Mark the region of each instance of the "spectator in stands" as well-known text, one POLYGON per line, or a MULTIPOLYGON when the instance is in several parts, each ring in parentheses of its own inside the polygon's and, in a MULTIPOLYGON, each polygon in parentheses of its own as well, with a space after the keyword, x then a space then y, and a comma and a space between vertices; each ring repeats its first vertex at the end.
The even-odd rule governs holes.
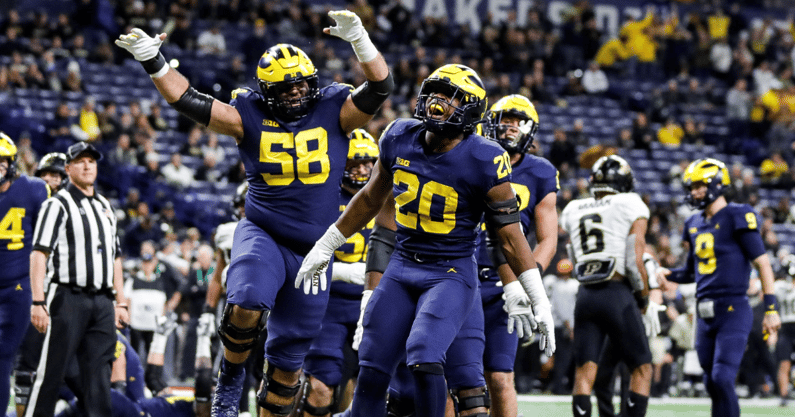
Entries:
POLYGON ((567 83, 561 92, 562 96, 576 96, 584 94, 586 92, 582 84, 583 71, 579 69, 571 71, 567 72, 567 83))
POLYGON ((96 99, 92 96, 88 95, 84 99, 82 107, 80 108, 79 119, 79 123, 80 127, 85 134, 87 141, 92 142, 101 140, 101 130, 100 130, 98 117, 95 109, 96 99))
POLYGON ((642 149, 647 150, 650 154, 651 150, 651 143, 654 139, 654 133, 649 125, 648 118, 645 113, 638 112, 634 121, 633 120, 632 137, 635 149, 642 149))
POLYGON ((684 123, 683 130, 682 143, 695 144, 703 147, 704 142, 703 131, 705 126, 703 122, 697 124, 692 117, 686 117, 684 123))
POLYGON ((673 117, 669 117, 666 121, 664 125, 661 126, 657 133, 657 138, 660 143, 668 147, 675 148, 680 146, 684 135, 684 132, 682 128, 673 117))
POLYGON ((171 154, 170 163, 164 166, 160 171, 168 184, 180 188, 185 188, 191 186, 194 181, 194 171, 182 164, 181 154, 175 152, 171 154))
POLYGON ((47 127, 49 136, 52 138, 54 145, 53 151, 59 151, 64 150, 79 140, 82 132, 79 127, 77 118, 73 114, 67 102, 60 102, 56 108, 54 118, 48 123, 47 127))
POLYGON ((569 141, 576 145, 582 146, 586 146, 590 143, 588 137, 584 131, 584 121, 580 118, 576 118, 573 123, 572 128, 567 134, 569 141))
POLYGON ((632 137, 632 128, 623 128, 619 130, 619 134, 616 140, 615 145, 620 148, 625 149, 632 149, 634 145, 632 137))
POLYGON ((771 69, 770 63, 766 60, 759 63, 759 65, 753 71, 753 77, 756 95, 761 96, 770 90, 782 88, 782 84, 771 69))
POLYGON ((136 151, 130 147, 130 137, 126 134, 122 134, 117 137, 116 145, 108 155, 111 164, 124 166, 125 165, 137 165, 137 158, 136 151))
POLYGON ((184 51, 193 51, 195 48, 195 39, 191 30, 191 26, 192 22, 187 13, 180 13, 174 18, 175 26, 173 30, 169 35, 169 42, 177 46, 184 51))
POLYGON ((137 205, 137 212, 138 216, 125 231, 123 243, 125 253, 141 253, 141 246, 144 241, 150 240, 156 242, 162 238, 163 233, 154 221, 153 217, 150 211, 149 205, 143 201, 139 201, 137 205))
POLYGON ((201 147, 201 151, 204 156, 211 155, 213 156, 216 162, 220 162, 225 159, 226 155, 224 148, 219 145, 218 135, 212 131, 207 131, 207 143, 201 147))
POLYGON ((626 46, 627 36, 622 36, 617 38, 613 38, 604 43, 597 52, 594 59, 606 73, 617 75, 623 73, 624 67, 623 62, 631 56, 631 52, 626 46))
POLYGON ((226 41, 225 37, 221 31, 221 24, 215 21, 209 29, 201 32, 196 41, 197 47, 200 54, 219 55, 225 55, 227 51, 226 41))
POLYGON ((17 148, 16 167, 19 172, 26 175, 34 175, 39 159, 37 154, 31 147, 32 144, 30 134, 29 132, 25 131, 19 134, 16 144, 17 148))
MULTIPOLYGON (((269 47, 274 43, 268 33, 267 25, 265 19, 259 18, 254 21, 252 33, 244 40, 241 46, 241 49, 245 55, 245 62, 256 62, 268 47, 269 47)), ((317 62, 314 57, 312 57, 313 62, 317 62)))
POLYGON ((790 203, 790 198, 786 196, 779 198, 778 203, 773 209, 773 222, 779 224, 786 223, 790 215, 791 204, 790 203))
POLYGON ((202 147, 200 143, 202 138, 203 128, 199 125, 194 125, 190 131, 188 135, 187 140, 183 145, 180 150, 180 154, 184 155, 198 158, 203 155, 202 147))
POLYGON ((173 233, 179 236, 184 234, 186 230, 186 226, 177 218, 175 210, 174 203, 170 201, 166 201, 155 221, 160 224, 161 229, 166 233, 173 233))
POLYGON ((701 88, 699 80, 692 76, 688 81, 688 87, 681 95, 681 104, 683 104, 685 108, 691 111, 696 111, 711 108, 711 104, 709 101, 703 88, 701 88))
POLYGON ((217 167, 218 161, 213 153, 204 154, 202 165, 197 170, 195 174, 195 180, 213 182, 219 182, 223 177, 223 172, 217 167))
POLYGON ((760 178, 764 187, 775 187, 782 176, 789 171, 789 166, 782 156, 780 152, 774 152, 762 162, 760 168, 760 178))
POLYGON ((67 67, 67 73, 64 81, 63 86, 66 91, 79 92, 83 92, 83 88, 84 88, 81 74, 80 65, 77 61, 70 61, 67 67))
POLYGON ((588 63, 588 68, 584 71, 582 79, 582 85, 585 91, 590 94, 602 94, 608 91, 609 85, 608 79, 604 71, 602 71, 599 65, 595 60, 588 63))
POLYGON ((150 108, 150 112, 147 118, 148 123, 154 130, 159 131, 164 131, 169 129, 168 122, 163 118, 162 113, 162 108, 159 103, 155 101, 151 104, 150 108))
POLYGON ((643 78, 647 78, 654 73, 654 64, 656 60, 656 53, 657 45, 654 36, 656 30, 653 25, 655 21, 655 15, 650 8, 643 20, 637 20, 635 14, 628 12, 624 14, 627 20, 621 28, 619 34, 627 39, 626 46, 633 56, 637 58, 637 73, 632 75, 637 75, 643 78))
POLYGON ((578 165, 576 147, 568 138, 566 132, 561 128, 554 129, 554 139, 549 151, 548 159, 560 172, 561 177, 567 178, 571 178, 574 168, 578 165))
POLYGON ((729 120, 729 125, 732 132, 738 132, 738 136, 748 135, 748 130, 747 123, 749 119, 751 108, 753 103, 751 94, 748 91, 746 79, 740 77, 729 91, 726 97, 726 115, 729 120))
POLYGON ((36 62, 31 62, 28 66, 24 76, 25 83, 27 86, 27 88, 42 89, 49 89, 49 84, 48 80, 42 72, 36 62))
POLYGON ((733 52, 726 37, 722 37, 717 39, 710 49, 710 58, 712 65, 712 74, 719 79, 725 81, 729 81, 731 76, 730 72, 733 60, 733 52))

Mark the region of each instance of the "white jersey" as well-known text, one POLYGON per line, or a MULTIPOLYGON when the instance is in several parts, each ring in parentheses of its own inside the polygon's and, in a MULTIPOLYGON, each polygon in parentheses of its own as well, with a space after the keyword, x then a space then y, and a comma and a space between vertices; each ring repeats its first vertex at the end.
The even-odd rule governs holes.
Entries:
POLYGON ((650 217, 650 212, 648 208, 638 195, 634 193, 620 193, 606 196, 598 200, 588 198, 571 201, 564 209, 560 217, 560 225, 569 234, 576 262, 599 261, 615 260, 617 273, 627 277, 626 264, 626 240, 633 224, 637 219, 650 217))
POLYGON ((227 273, 231 260, 231 252, 233 244, 234 235, 238 222, 236 221, 222 224, 217 227, 215 234, 215 248, 222 250, 226 266, 222 272, 222 283, 225 287, 227 273))
POLYGON ((777 298, 779 305, 779 310, 780 318, 782 323, 795 323, 795 283, 784 280, 776 280, 774 283, 774 292, 777 298))

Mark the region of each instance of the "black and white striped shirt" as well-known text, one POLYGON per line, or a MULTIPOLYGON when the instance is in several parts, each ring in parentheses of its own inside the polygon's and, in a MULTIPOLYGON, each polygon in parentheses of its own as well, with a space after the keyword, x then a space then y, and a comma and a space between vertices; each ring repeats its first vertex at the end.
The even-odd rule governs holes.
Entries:
POLYGON ((108 200, 95 192, 94 197, 88 197, 73 185, 69 185, 44 202, 40 211, 34 234, 33 249, 51 254, 52 268, 48 268, 48 277, 50 282, 77 287, 100 290, 108 290, 113 289, 114 262, 116 257, 121 257, 120 244, 117 234, 117 220, 108 200))

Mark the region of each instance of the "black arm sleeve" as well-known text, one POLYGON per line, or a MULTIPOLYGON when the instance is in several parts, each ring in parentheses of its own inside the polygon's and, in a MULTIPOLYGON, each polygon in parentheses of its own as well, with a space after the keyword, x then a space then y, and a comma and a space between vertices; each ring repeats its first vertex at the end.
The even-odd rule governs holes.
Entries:
POLYGON ((391 93, 394 88, 394 81, 391 71, 383 81, 367 81, 354 90, 352 94, 352 100, 355 106, 363 112, 370 115, 374 115, 391 93))
POLYGON ((375 225, 371 232, 368 247, 368 255, 366 261, 366 272, 384 272, 388 264, 395 247, 395 240, 396 232, 384 227, 375 225))
POLYGON ((204 126, 208 126, 210 122, 212 105, 214 98, 206 94, 200 93, 192 87, 189 87, 177 101, 169 104, 176 110, 187 117, 204 126))

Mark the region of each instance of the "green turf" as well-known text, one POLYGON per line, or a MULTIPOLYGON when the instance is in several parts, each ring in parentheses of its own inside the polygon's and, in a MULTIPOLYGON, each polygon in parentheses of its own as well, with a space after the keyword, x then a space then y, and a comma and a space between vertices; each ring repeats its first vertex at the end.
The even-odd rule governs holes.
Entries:
MULTIPOLYGON (((650 404, 648 409, 647 416, 652 417, 673 417, 677 416, 696 417, 711 417, 710 406, 705 404, 675 404, 676 399, 670 399, 665 404, 650 404)), ((538 403, 521 401, 519 405, 519 415, 526 417, 546 416, 553 417, 573 416, 570 402, 542 402, 538 403)), ((791 407, 785 408, 774 406, 744 406, 741 407, 742 417, 770 416, 795 416, 795 408, 791 407)), ((592 416, 596 417, 599 415, 594 403, 592 416)))

